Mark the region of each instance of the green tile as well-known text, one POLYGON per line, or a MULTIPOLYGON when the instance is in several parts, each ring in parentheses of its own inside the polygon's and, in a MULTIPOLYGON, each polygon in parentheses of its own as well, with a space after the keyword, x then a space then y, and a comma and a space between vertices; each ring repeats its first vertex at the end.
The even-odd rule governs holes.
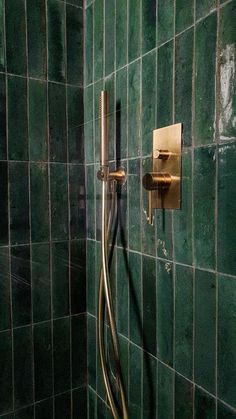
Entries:
POLYGON ((173 371, 168 368, 163 364, 159 362, 157 369, 157 401, 158 399, 157 408, 157 414, 159 418, 165 417, 169 419, 173 419, 173 409, 174 403, 173 405, 174 391, 174 376, 173 371))
POLYGON ((35 419, 53 419, 53 399, 48 399, 46 400, 35 404, 35 419))
MULTIPOLYGON (((87 308, 88 312, 94 315, 95 315, 95 297, 96 299, 95 292, 95 267, 94 263, 86 263, 86 267, 87 273, 86 271, 87 285, 87 308)), ((86 255, 88 261, 94 261, 95 259, 95 242, 91 240, 87 240, 87 244, 86 255)))
POLYGON ((49 240, 49 209, 48 178, 48 165, 44 163, 31 163, 30 168, 30 176, 31 208, 31 238, 32 242, 41 242, 49 240))
POLYGON ((29 82, 29 132, 30 154, 30 159, 36 161, 46 161, 48 158, 48 145, 47 122, 47 86, 45 82, 41 82, 37 80, 30 79, 29 82))
POLYGON ((14 353, 14 403, 15 409, 17 409, 30 404, 33 402, 33 366, 32 335, 31 326, 14 329, 13 335, 14 353))
POLYGON ((101 203, 102 189, 102 185, 101 181, 97 178, 97 175, 98 171, 100 168, 99 164, 96 164, 95 167, 95 192, 94 196, 95 200, 95 218, 96 232, 95 230, 96 235, 96 239, 97 241, 101 241, 101 203))
POLYGON ((106 406, 104 402, 101 398, 97 397, 97 418, 102 419, 106 419, 106 406))
POLYGON ((1 380, 0 406, 0 413, 2 414, 9 411, 13 409, 13 397, 12 374, 12 340, 10 331, 0 332, 0 358, 1 380))
POLYGON ((119 339, 119 345, 120 353, 121 365, 122 377, 126 398, 128 398, 129 370, 129 343, 128 339, 127 339, 122 336, 120 336, 119 339))
POLYGON ((87 389, 85 386, 84 388, 73 390, 72 394, 73 406, 73 419, 78 419, 80 414, 81 416, 82 417, 87 418, 87 389))
POLYGON ((216 42, 217 17, 215 13, 199 23, 196 27, 196 60, 195 83, 195 121, 194 128, 195 144, 206 144, 214 142, 215 132, 215 88, 216 84, 215 77, 215 64, 216 42), (207 42, 208 48, 205 47, 207 42))
POLYGON ((156 18, 157 0, 146 0, 142 1, 142 52, 145 53, 155 48, 156 44, 156 18))
POLYGON ((223 419, 235 419, 236 412, 235 409, 232 409, 229 407, 220 402, 218 402, 217 409, 218 414, 218 418, 223 419))
POLYGON ((235 165, 236 151, 236 143, 229 143, 224 145, 220 146, 219 151, 218 198, 218 268, 220 272, 235 274, 236 267, 235 246, 236 231, 235 216, 236 191, 233 186, 236 178, 236 169, 235 165))
POLYGON ((85 177, 84 168, 82 165, 78 166, 74 165, 70 166, 69 173, 70 202, 70 229, 71 239, 82 238, 86 237, 86 206, 85 183, 85 177))
POLYGON ((67 46, 67 82, 73 84, 78 84, 83 85, 83 10, 73 6, 66 4, 66 24, 67 32, 66 30, 67 46))
POLYGON ((173 308, 173 279, 172 264, 158 261, 157 264, 157 329, 157 357, 162 361, 171 366, 172 366, 173 362, 173 319, 174 315, 173 308))
POLYGON ((71 301, 71 314, 77 314, 86 312, 86 240, 79 240, 77 241, 72 241, 70 248, 70 283, 71 291, 70 289, 71 301))
POLYGON ((206 15, 212 11, 216 8, 216 0, 201 0, 203 1, 196 2, 196 18, 198 19, 206 15))
POLYGON ((192 378, 193 354, 193 273, 192 268, 176 265, 175 297, 175 369, 184 376, 190 379, 192 378))
POLYGON ((8 77, 8 154, 10 160, 28 160, 28 140, 27 117, 27 88, 26 79, 21 78, 17 77, 8 77))
POLYGON ((87 166, 87 197, 86 201, 87 205, 87 237, 90 238, 94 238, 95 236, 95 196, 94 194, 95 190, 94 185, 94 175, 95 177, 94 169, 94 165, 89 165, 91 166, 87 166))
POLYGON ((119 3, 116 3, 116 69, 117 69, 123 66, 127 63, 127 31, 128 5, 126 0, 120 0, 119 3))
POLYGON ((65 38, 66 16, 66 7, 65 3, 60 1, 54 0, 48 0, 47 5, 48 16, 47 21, 48 19, 48 76, 50 80, 61 82, 65 82, 66 72, 66 49, 65 38))
POLYGON ((105 90, 107 91, 108 99, 108 128, 109 148, 109 160, 114 160, 115 158, 115 114, 114 116, 115 108, 115 77, 113 73, 112 75, 111 75, 105 79, 105 90))
POLYGON ((212 393, 213 395, 215 392, 215 379, 216 357, 216 332, 215 328, 216 320, 216 281, 214 273, 196 270, 195 289, 195 331, 194 354, 194 372, 195 382, 212 393))
POLYGON ((173 242, 172 219, 172 212, 169 210, 160 210, 155 212, 156 235, 156 239, 157 255, 160 258, 168 259, 172 259, 173 255, 173 242))
POLYGON ((38 0, 27 0, 27 17, 28 57, 28 69, 30 77, 45 78, 46 76, 46 5, 44 1, 38 0))
POLYGON ((3 161, 7 158, 7 154, 6 133, 6 79, 4 74, 3 74, 1 75, 0 76, 0 157, 3 161))
POLYGON ((36 401, 47 398, 52 395, 53 389, 52 362, 52 341, 51 322, 43 322, 45 323, 40 323, 34 326, 34 370, 35 392, 35 397, 36 401))
POLYGON ((158 49, 157 58, 157 107, 156 126, 157 128, 172 124, 173 91, 173 42, 171 41, 158 49))
POLYGON ((4 71, 5 67, 5 46, 4 31, 5 27, 4 29, 4 1, 2 0, 0 2, 0 41, 0 71, 4 71))
POLYGON ((8 73, 10 73, 22 75, 26 75, 26 27, 25 4, 25 0, 8 0, 5 5, 6 21, 6 47, 7 69, 8 73), (17 50, 17 54, 15 53, 17 50))
MULTIPOLYGON (((148 202, 149 196, 148 191, 146 191, 143 187, 142 192, 143 193, 142 200, 142 252, 149 255, 155 256, 156 254, 156 243, 155 224, 154 226, 155 221, 153 221, 153 225, 149 224, 147 220, 148 208, 148 202)), ((142 177, 147 173, 152 171, 152 159, 153 158, 149 157, 142 160, 142 177)))
POLYGON ((235 383, 236 355, 234 350, 236 342, 235 314, 236 302, 236 279, 227 277, 220 275, 219 278, 219 294, 218 325, 218 390, 219 398, 232 406, 236 407, 236 398, 234 388, 235 383))
MULTIPOLYGON (((127 189, 128 187, 127 182, 123 185, 121 187, 118 191, 118 197, 117 195, 118 201, 118 206, 117 204, 118 212, 118 222, 117 241, 117 245, 122 247, 126 249, 127 248, 128 240, 128 216, 127 212, 128 210, 127 193, 127 189)), ((121 161, 121 165, 125 170, 127 174, 127 162, 125 162, 121 161)))
POLYGON ((109 75, 110 74, 114 71, 115 57, 115 4, 115 0, 105 0, 104 4, 105 10, 104 8, 105 18, 104 28, 105 44, 105 75, 109 75))
POLYGON ((30 407, 26 407, 17 411, 14 416, 14 419, 34 419, 34 410, 33 406, 28 406, 30 407))
POLYGON ((85 85, 86 85, 90 84, 93 80, 93 4, 92 4, 86 9, 85 14, 85 49, 84 78, 85 85))
POLYGON ((141 55, 141 21, 140 17, 141 13, 141 1, 139 0, 129 0, 128 17, 128 61, 130 62, 132 61, 141 55))
POLYGON ((142 60, 142 152, 143 156, 152 154, 152 147, 153 131, 156 126, 156 122, 155 118, 156 114, 156 51, 144 56, 142 60))
POLYGON ((143 256, 142 259, 143 272, 142 275, 142 283, 143 305, 143 348, 155 356, 156 354, 156 304, 156 263, 154 258, 143 256))
POLYGON ((54 371, 54 393, 62 393, 70 389, 70 335, 70 318, 63 318, 65 319, 60 319, 53 322, 53 349, 54 371))
POLYGON ((50 160, 54 161, 67 162, 67 135, 66 112, 66 90, 65 86, 60 84, 50 83, 49 86, 49 130, 50 152, 50 160))
POLYGON ((141 381, 142 371, 142 353, 140 348, 135 345, 130 344, 129 363, 129 399, 128 397, 129 403, 129 411, 130 417, 137 418, 141 417, 142 401, 142 385, 141 381))
POLYGON ((194 11, 194 1, 192 0, 176 0, 176 31, 177 33, 182 31, 192 24, 193 23, 194 11))
POLYGON ((140 90, 141 68, 141 64, 140 60, 139 60, 129 66, 128 71, 128 157, 135 157, 141 154, 141 140, 140 136, 141 112, 141 94, 140 90))
POLYGON ((69 314, 69 284, 68 271, 69 261, 68 246, 68 242, 59 242, 52 244, 52 292, 53 314, 54 318, 62 317, 69 314))
POLYGON ((156 396, 156 381, 157 367, 157 363, 156 359, 147 353, 143 352, 143 401, 142 399, 143 405, 142 404, 143 412, 143 417, 148 418, 146 419, 151 419, 155 418, 156 414, 156 410, 157 406, 156 405, 157 401, 156 396))
MULTIPOLYGON (((103 89, 104 83, 104 79, 102 79, 95 83, 94 84, 94 144, 95 142, 94 150, 88 151, 88 159, 93 160, 93 155, 95 150, 95 162, 100 162, 100 147, 101 149, 100 140, 101 121, 100 116, 100 98, 101 92, 103 89)), ((92 112, 92 108, 88 105, 86 110, 87 110, 89 116, 92 112)), ((109 132, 109 136, 110 134, 110 129, 111 127, 109 126, 110 118, 108 122, 109 132)), ((110 106, 110 95, 108 98, 108 103, 110 106)), ((90 100, 90 97, 88 101, 92 103, 92 97, 90 100)), ((112 131, 112 135, 114 139, 114 134, 112 131)), ((113 93, 113 101, 114 99, 114 91, 113 93)), ((90 87, 91 92, 92 94, 92 90, 90 87)), ((113 130, 114 128, 114 123, 113 125, 113 130)), ((109 140, 109 144, 110 146, 110 142, 109 140)), ((92 140, 92 135, 91 138, 92 140)), ((110 141, 110 136, 109 139, 110 141)))
POLYGON ((193 387, 192 383, 186 380, 182 377, 176 374, 175 379, 175 418, 178 419, 188 419, 192 417, 193 413, 193 387))
POLYGON ((121 249, 117 249, 117 312, 118 310, 117 317, 117 326, 118 332, 127 337, 128 337, 129 315, 128 309, 129 293, 129 282, 128 269, 127 256, 126 252, 121 249))
POLYGON ((70 392, 69 392, 62 394, 55 397, 55 419, 70 419, 71 403, 71 396, 70 392))
POLYGON ((50 263, 49 244, 33 244, 32 247, 32 293, 33 315, 33 321, 37 322, 49 320, 51 317, 51 293, 50 270, 50 263))
MULTIPOLYGON (((93 85, 92 85, 84 89, 84 111, 85 109, 84 117, 85 125, 84 129, 85 141, 85 148, 86 162, 89 163, 94 162, 94 139, 94 134, 93 129, 94 131, 93 122, 94 114, 93 93, 93 85)), ((100 96, 100 91, 99 93, 99 98, 100 96)), ((97 101, 98 99, 96 95, 97 101)))
POLYGON ((86 332, 86 315, 81 315, 79 316, 73 316, 71 325, 72 329, 71 333, 72 335, 72 344, 71 348, 72 352, 72 384, 73 388, 81 386, 86 384, 87 376, 87 350, 86 337, 87 339, 86 332))
POLYGON ((88 401, 89 407, 88 418, 90 419, 94 419, 96 416, 96 396, 94 392, 89 388, 89 403, 88 401))
POLYGON ((127 146, 128 148, 127 139, 127 122, 128 124, 127 115, 127 111, 128 113, 127 106, 127 66, 116 73, 116 106, 115 110, 116 114, 116 124, 115 128, 116 132, 116 156, 117 162, 120 162, 120 159, 127 157, 127 146))
POLYGON ((183 122, 183 139, 184 145, 189 146, 192 144, 192 87, 193 65, 193 28, 180 35, 176 40, 176 54, 175 87, 175 122, 183 122))
POLYGON ((0 203, 0 244, 3 245, 7 245, 8 243, 8 166, 7 162, 0 162, 0 176, 1 180, 0 189, 1 200, 0 203))
POLYGON ((194 414, 196 419, 203 419, 201 418, 210 419, 215 419, 215 401, 213 397, 212 397, 201 389, 197 387, 195 388, 194 405, 194 414))
POLYGON ((128 204, 129 208, 128 212, 129 216, 128 222, 129 236, 129 249, 134 250, 141 251, 141 230, 140 226, 141 222, 140 194, 140 159, 136 159, 128 161, 128 204))
POLYGON ((158 0, 157 20, 158 42, 159 45, 167 41, 168 40, 173 37, 174 27, 174 1, 172 0, 158 0))
POLYGON ((52 239, 56 240, 68 238, 68 195, 67 174, 67 170, 66 165, 58 164, 51 164, 50 167, 51 198, 51 221, 52 239))
POLYGON ((129 278, 129 310, 130 332, 130 340, 141 347, 142 337, 142 313, 141 290, 141 255, 137 253, 129 252, 128 260, 129 278))
POLYGON ((10 294, 10 285, 9 262, 9 248, 0 248, 0 310, 1 314, 0 321, 0 331, 10 328, 11 320, 10 294))
MULTIPOLYGON (((96 389, 96 370, 97 372, 96 363, 97 354, 96 335, 96 322, 95 318, 89 315, 88 314, 87 320, 88 342, 88 385, 94 389, 95 391, 96 389)), ((100 365, 97 367, 100 368, 100 365)))
POLYGON ((84 129, 82 125, 84 121, 83 108, 83 89, 73 86, 67 86, 68 120, 68 156, 69 162, 74 163, 84 163, 84 129))
POLYGON ((94 35, 95 33, 94 40, 94 79, 95 81, 101 79, 103 75, 103 41, 104 43, 103 36, 103 24, 104 12, 103 7, 104 3, 102 0, 98 0, 94 2, 94 35))

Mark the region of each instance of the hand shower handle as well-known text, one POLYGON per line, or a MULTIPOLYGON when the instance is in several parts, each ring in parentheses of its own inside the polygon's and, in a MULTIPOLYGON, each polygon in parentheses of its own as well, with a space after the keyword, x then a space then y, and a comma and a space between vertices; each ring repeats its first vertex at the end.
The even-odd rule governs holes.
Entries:
POLYGON ((107 91, 101 91, 100 100, 100 127, 101 137, 100 141, 101 146, 100 161, 101 167, 108 166, 108 98, 107 91))

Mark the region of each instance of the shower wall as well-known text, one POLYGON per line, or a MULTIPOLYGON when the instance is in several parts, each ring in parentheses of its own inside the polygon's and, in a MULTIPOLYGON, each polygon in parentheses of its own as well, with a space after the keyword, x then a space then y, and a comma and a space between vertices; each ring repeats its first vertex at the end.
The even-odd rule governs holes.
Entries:
POLYGON ((100 184, 96 177, 99 161, 99 92, 104 88, 108 90, 110 101, 109 129, 110 165, 124 165, 128 173, 127 183, 120 193, 118 204, 118 230, 111 267, 112 286, 116 294, 115 300, 123 368, 131 418, 186 419, 201 419, 205 418, 232 419, 236 417, 236 234, 235 214, 236 210, 236 101, 236 46, 236 1, 194 0, 96 0, 87 2, 85 13, 85 61, 84 120, 87 191, 87 250, 89 419, 112 418, 105 404, 106 399, 100 370, 96 337, 96 297, 100 259, 100 217, 99 210, 101 202, 100 184), (142 187, 142 176, 151 169, 152 130, 177 122, 184 122, 182 207, 180 211, 156 210, 153 227, 147 224, 144 211, 147 207, 147 193, 142 187))
POLYGON ((82 0, 72 0, 68 3, 56 0, 0 0, 0 188, 1 192, 0 207, 0 417, 6 419, 70 419, 86 417, 86 316, 85 239, 84 158, 82 128, 83 118, 83 18, 82 0))

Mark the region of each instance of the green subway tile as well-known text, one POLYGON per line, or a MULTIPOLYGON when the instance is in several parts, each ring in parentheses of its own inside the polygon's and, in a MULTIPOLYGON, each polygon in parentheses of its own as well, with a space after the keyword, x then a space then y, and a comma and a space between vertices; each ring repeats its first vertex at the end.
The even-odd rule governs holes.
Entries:
POLYGON ((216 84, 215 77, 215 64, 216 42, 217 17, 215 13, 199 23, 196 27, 196 60, 195 83, 195 123, 194 128, 195 144, 205 144, 212 143, 215 138, 215 88, 216 84), (207 42, 208 48, 205 47, 207 42))
MULTIPOLYGON (((94 161, 94 132, 93 134, 94 129, 93 122, 94 114, 93 93, 93 85, 92 85, 84 89, 84 118, 85 124, 84 129, 85 141, 84 139, 85 145, 86 164, 87 163, 95 162, 94 161)), ((100 92, 96 96, 96 100, 98 95, 99 95, 100 98, 100 92)))
POLYGON ((51 198, 51 222, 52 238, 55 240, 68 238, 68 195, 67 174, 67 170, 65 165, 59 164, 51 164, 50 167, 51 198))
POLYGON ((139 0, 130 0, 129 3, 128 15, 129 19, 128 24, 128 60, 129 62, 134 60, 135 59, 140 56, 141 52, 141 21, 140 17, 141 13, 141 1, 139 0))
MULTIPOLYGON (((101 120, 100 117, 100 100, 101 92, 103 89, 104 83, 104 79, 102 79, 95 83, 94 84, 94 150, 88 151, 88 158, 93 160, 94 151, 95 149, 95 162, 100 162, 100 127, 101 120)), ((88 114, 93 110, 89 109, 87 110, 88 114)), ((110 97, 108 97, 108 102, 110 105, 110 97)), ((112 133, 112 134, 114 138, 114 133, 112 133)), ((109 119, 108 123, 108 125, 110 121, 109 119)), ((109 127, 109 132, 110 130, 110 125, 109 127)), ((92 102, 92 99, 89 100, 92 102)), ((114 96, 114 91, 113 94, 114 96)), ((114 129, 114 124, 113 127, 114 129)), ((109 134, 110 136, 110 131, 109 134)))
POLYGON ((172 217, 172 212, 167 210, 158 210, 160 211, 156 211, 155 217, 156 229, 156 238, 157 256, 161 258, 163 258, 172 259, 173 255, 173 244, 172 217))
POLYGON ((156 399, 156 390, 157 360, 147 353, 143 352, 143 417, 146 419, 152 419, 156 417, 157 400, 156 399))
POLYGON ((50 271, 50 263, 49 244, 33 244, 32 247, 32 287, 33 321, 36 322, 45 321, 50 319, 51 315, 51 294, 50 271))
POLYGON ((83 108, 83 90, 84 89, 72 86, 67 86, 68 120, 68 156, 69 162, 74 163, 84 163, 84 128, 82 125, 84 121, 83 108))
POLYGON ((194 168, 193 189, 194 203, 193 201, 194 209, 194 256, 196 265, 203 268, 210 268, 214 269, 215 265, 215 193, 216 195, 215 186, 216 160, 215 147, 199 148, 194 150, 194 168))
POLYGON ((235 409, 231 409, 231 408, 225 405, 221 402, 218 402, 217 408, 218 418, 223 419, 235 419, 236 411, 235 409))
POLYGON ((157 408, 157 414, 159 418, 165 417, 169 419, 173 419, 173 409, 174 403, 173 405, 174 391, 174 375, 172 370, 171 370, 161 363, 158 363, 157 372, 158 370, 157 377, 157 401, 158 399, 157 408))
POLYGON ((144 349, 155 356, 156 354, 156 341, 157 343, 156 334, 156 308, 157 304, 156 299, 156 266, 155 259, 143 255, 142 262, 143 269, 142 274, 142 283, 143 305, 143 345, 144 349))
POLYGON ((30 407, 27 407, 20 409, 15 412, 14 419, 34 419, 34 407, 32 406, 28 406, 30 407))
POLYGON ((27 14, 28 48, 28 69, 30 77, 45 78, 46 74, 46 5, 44 1, 40 0, 27 0, 27 14))
POLYGON ((61 393, 68 390, 70 387, 70 325, 70 321, 69 317, 64 319, 60 319, 53 322, 53 349, 54 371, 54 389, 55 393, 61 393))
POLYGON ((140 60, 139 60, 129 66, 128 71, 128 157, 135 157, 141 154, 141 150, 140 126, 141 120, 141 94, 140 90, 141 68, 141 64, 140 60))
POLYGON ((114 160, 115 158, 115 114, 114 116, 115 108, 115 77, 113 73, 112 75, 111 75, 105 79, 105 89, 107 92, 109 102, 108 103, 109 108, 108 109, 108 128, 109 148, 109 160, 114 160))
POLYGON ((1 387, 0 398, 0 413, 2 414, 9 411, 13 410, 13 396, 12 373, 12 340, 10 331, 0 332, 0 364, 1 376, 0 383, 1 387))
POLYGON ((127 11, 127 7, 128 5, 126 0, 120 0, 119 3, 116 3, 116 69, 117 69, 123 66, 127 63, 127 20, 128 16, 127 11))
POLYGON ((115 53, 115 31, 114 33, 115 25, 115 0, 105 0, 104 4, 105 10, 104 37, 105 35, 105 75, 109 75, 110 74, 114 71, 115 53))
POLYGON ((127 157, 127 122, 128 124, 127 115, 127 68, 125 67, 116 73, 116 109, 115 107, 116 116, 115 114, 116 120, 115 124, 116 136, 116 156, 117 162, 120 162, 120 159, 127 157))
POLYGON ((73 390, 72 394, 73 410, 73 419, 77 419, 81 414, 81 417, 86 418, 87 418, 87 389, 85 386, 84 388, 78 389, 73 390))
POLYGON ((219 298, 218 321, 218 394, 220 399, 223 400, 236 408, 236 396, 234 391, 236 375, 236 355, 234 350, 236 342, 235 314, 236 304, 236 279, 230 278, 220 275, 219 278, 219 298))
POLYGON ((0 75, 0 159, 4 161, 7 157, 7 153, 6 132, 6 78, 4 74, 0 75))
POLYGON ((180 32, 184 30, 193 23, 194 13, 194 0, 176 0, 176 33, 180 32))
POLYGON ((51 398, 52 399, 48 399, 35 404, 35 419, 53 419, 53 399, 51 398))
POLYGON ((106 406, 104 402, 101 398, 97 397, 97 418, 102 419, 106 419, 106 406))
POLYGON ((94 419, 96 416, 96 395, 89 387, 88 393, 89 391, 88 403, 89 407, 88 418, 90 419, 94 419))
POLYGON ((4 1, 2 0, 0 2, 0 71, 4 71, 5 67, 5 45, 4 22, 4 1))
POLYGON ((77 241, 72 241, 70 248, 70 273, 71 277, 70 282, 71 292, 70 290, 71 300, 71 314, 77 314, 86 312, 86 244, 85 240, 79 240, 77 241))
POLYGON ((178 419, 189 419, 193 417, 193 384, 182 377, 176 374, 175 379, 175 418, 178 419))
POLYGON ((161 127, 172 124, 173 88, 173 43, 172 41, 159 48, 157 58, 157 117, 156 121, 157 127, 161 127))
POLYGON ((156 44, 156 16, 157 0, 143 0, 142 3, 142 52, 145 53, 155 48, 156 44))
POLYGON ((134 250, 141 251, 141 226, 140 228, 141 220, 140 195, 140 159, 136 159, 134 160, 130 160, 128 164, 128 198, 129 196, 128 205, 129 209, 128 211, 129 217, 128 221, 129 237, 129 249, 134 250))
POLYGON ((82 386, 86 384, 87 376, 87 348, 86 337, 87 339, 86 332, 86 315, 81 315, 79 316, 73 316, 71 325, 72 329, 71 333, 72 339, 72 344, 71 348, 72 354, 72 384, 73 388, 82 386))
POLYGON ((53 389, 52 364, 52 349, 51 322, 43 322, 45 323, 40 323, 34 326, 34 332, 33 330, 34 338, 34 370, 35 392, 35 397, 36 401, 47 398, 47 397, 51 396, 53 389))
POLYGON ((173 314, 173 298, 174 300, 173 291, 173 279, 172 264, 170 263, 157 261, 157 290, 156 288, 157 295, 157 357, 162 361, 171 366, 172 366, 173 362, 173 314))
POLYGON ((195 289, 195 323, 194 362, 194 372, 195 382, 209 391, 213 394, 215 393, 215 379, 216 357, 216 332, 215 328, 216 320, 216 282, 215 275, 212 273, 196 270, 195 289))
POLYGON ((198 19, 206 15, 212 11, 216 8, 216 0, 203 0, 201 1, 197 1, 196 4, 196 18, 198 19))
POLYGON ((86 255, 88 263, 86 263, 86 271, 87 271, 86 275, 87 281, 86 280, 87 286, 87 308, 88 312, 94 315, 95 315, 95 297, 96 299, 95 292, 95 267, 94 263, 89 263, 89 261, 91 261, 95 260, 95 242, 90 240, 87 240, 87 244, 86 255))
POLYGON ((8 147, 9 159, 14 160, 28 160, 28 140, 27 117, 27 88, 26 79, 15 77, 8 77, 8 147))
POLYGON ((96 229, 95 231, 96 235, 96 239, 97 241, 101 241, 101 206, 102 186, 102 182, 98 179, 97 175, 98 171, 100 168, 99 164, 96 164, 95 167, 95 195, 94 193, 95 201, 95 217, 96 229))
POLYGON ((83 0, 71 0, 68 2, 76 6, 83 7, 83 0))
POLYGON ((13 335, 14 353, 14 402, 15 409, 17 409, 30 404, 33 402, 33 366, 32 335, 31 326, 14 329, 13 335))
POLYGON ((193 352, 193 273, 192 268, 185 267, 180 265, 176 265, 175 297, 175 369, 180 373, 190 379, 192 378, 193 352))
POLYGON ((66 5, 66 23, 67 53, 67 82, 73 84, 78 84, 83 85, 83 10, 76 7, 70 5, 66 5))
POLYGON ((29 132, 30 154, 30 159, 36 161, 44 161, 48 159, 48 145, 47 122, 47 87, 46 83, 35 80, 30 79, 29 82, 29 132))
POLYGON ((1 314, 0 321, 0 331, 10 328, 11 318, 10 295, 10 283, 9 260, 9 248, 0 248, 0 310, 1 314))
POLYGON ((156 123, 155 117, 156 113, 156 51, 144 56, 142 60, 142 155, 148 155, 152 153, 152 148, 153 130, 155 129, 156 123))
POLYGON ((82 165, 78 166, 74 165, 70 166, 69 173, 70 202, 70 229, 71 239, 82 238, 86 237, 86 207, 85 184, 85 179, 84 168, 82 165))
POLYGON ((142 313, 141 290, 141 255, 133 252, 129 252, 128 266, 129 272, 129 302, 130 300, 129 309, 130 333, 130 340, 141 347, 142 337, 142 313))
POLYGON ((235 164, 236 152, 236 143, 229 143, 220 146, 219 151, 218 198, 218 268, 220 272, 228 273, 234 275, 236 268, 235 246, 236 240, 236 225, 235 220, 236 198, 236 192, 234 186, 236 175, 236 168, 235 164))
POLYGON ((69 277, 68 279, 69 269, 68 270, 69 263, 68 244, 69 243, 65 242, 52 243, 52 292, 53 314, 54 318, 62 317, 69 314, 69 277))
POLYGON ((21 246, 17 247, 11 247, 11 265, 12 299, 13 322, 13 326, 16 327, 22 326, 31 323, 31 289, 30 266, 30 250, 29 246, 21 246))
POLYGON ((1 199, 0 202, 0 244, 3 245, 7 245, 8 243, 8 166, 7 162, 0 162, 0 179, 1 177, 0 192, 1 199))
MULTIPOLYGON (((118 225, 117 240, 117 244, 118 246, 122 246, 123 248, 127 248, 128 242, 128 216, 127 212, 128 212, 127 191, 127 186, 128 188, 127 181, 120 189, 118 193, 118 225)), ((127 174, 127 162, 125 162, 121 161, 121 165, 125 170, 127 174)))
POLYGON ((176 59, 175 82, 175 122, 183 122, 183 133, 184 145, 189 146, 192 144, 192 86, 193 64, 193 28, 176 38, 176 59))
POLYGON ((6 47, 7 69, 8 73, 10 73, 22 75, 26 75, 26 27, 25 4, 25 0, 8 0, 5 5, 6 21, 6 47))
POLYGON ((95 33, 94 40, 94 79, 95 81, 101 79, 103 75, 103 40, 104 42, 103 36, 104 10, 103 5, 104 7, 104 3, 102 0, 98 0, 94 2, 94 35, 95 33))
MULTIPOLYGON (((96 322, 95 318, 89 315, 88 316, 87 320, 88 346, 88 385, 94 389, 95 391, 96 389, 96 360, 97 356, 96 333, 96 322)), ((100 369, 100 364, 99 367, 100 369)))
POLYGON ((62 394, 55 397, 54 407, 55 419, 70 419, 71 415, 70 416, 71 408, 71 393, 69 392, 62 394))
POLYGON ((206 419, 215 419, 215 401, 213 397, 212 397, 201 389, 197 387, 195 387, 194 404, 194 418, 199 419, 205 418, 206 419))
POLYGON ((141 383, 142 365, 142 350, 135 345, 130 344, 129 363, 129 392, 128 396, 129 402, 129 411, 130 417, 137 418, 141 418, 142 400, 142 387, 141 383))
POLYGON ((39 242, 48 241, 49 237, 49 208, 48 181, 48 168, 47 164, 43 163, 31 163, 30 168, 30 175, 31 207, 31 238, 32 242, 39 242))
POLYGON ((174 1, 172 0, 158 0, 157 20, 158 42, 159 45, 167 41, 168 40, 173 37, 174 29, 174 1))
POLYGON ((48 14, 48 75, 49 79, 55 81, 64 82, 66 77, 66 58, 65 53, 66 49, 65 38, 66 16, 66 7, 65 3, 60 1, 54 0, 48 0, 47 6, 48 14))
POLYGON ((85 35, 84 33, 85 39, 85 59, 84 68, 85 66, 84 73, 85 85, 86 85, 90 84, 93 80, 93 4, 91 4, 85 11, 85 35))
POLYGON ((129 341, 125 338, 122 336, 120 336, 119 339, 120 358, 121 360, 122 380, 123 380, 124 390, 127 398, 128 394, 129 372, 129 341))
POLYGON ((117 309, 118 313, 117 318, 117 326, 118 332, 127 337, 128 337, 129 314, 128 312, 129 290, 129 286, 128 265, 126 253, 123 249, 117 249, 117 309))
POLYGON ((94 192, 95 194, 94 175, 95 177, 94 169, 94 165, 89 165, 91 166, 87 166, 87 189, 86 187, 87 195, 86 203, 87 207, 87 234, 88 238, 95 238, 95 197, 94 192))
POLYGON ((174 247, 175 257, 176 261, 183 263, 190 264, 192 263, 192 196, 192 167, 191 156, 190 152, 183 152, 182 157, 182 187, 181 210, 174 211, 174 247))
MULTIPOLYGON (((153 221, 153 225, 149 224, 147 220, 148 208, 148 202, 149 196, 148 191, 146 191, 143 187, 143 195, 142 202, 143 200, 142 207, 143 205, 142 212, 142 251, 143 253, 148 254, 154 256, 156 255, 156 239, 154 222, 153 221)), ((152 159, 153 158, 149 157, 147 158, 142 160, 142 176, 144 176, 144 174, 152 171, 152 159)))
POLYGON ((67 135, 66 112, 66 89, 64 85, 54 84, 56 83, 49 83, 49 115, 50 155, 50 161, 56 161, 67 162, 67 135))

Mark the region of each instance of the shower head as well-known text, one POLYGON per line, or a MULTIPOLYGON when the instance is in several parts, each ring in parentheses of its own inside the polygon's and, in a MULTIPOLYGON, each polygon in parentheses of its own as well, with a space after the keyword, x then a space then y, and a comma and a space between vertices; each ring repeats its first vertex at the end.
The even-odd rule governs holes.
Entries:
POLYGON ((100 162, 101 166, 108 166, 108 98, 107 91, 101 91, 100 100, 100 127, 101 131, 100 146, 101 144, 100 153, 100 162))

